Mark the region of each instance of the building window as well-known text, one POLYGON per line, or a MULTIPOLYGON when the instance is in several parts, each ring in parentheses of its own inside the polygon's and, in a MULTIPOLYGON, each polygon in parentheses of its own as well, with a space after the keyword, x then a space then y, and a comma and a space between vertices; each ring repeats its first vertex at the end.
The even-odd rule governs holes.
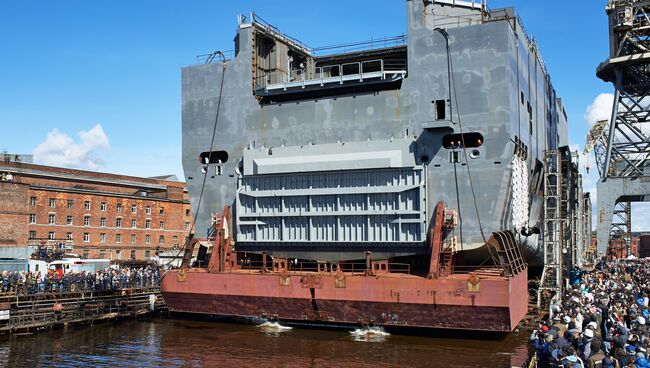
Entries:
POLYGON ((49 201, 49 207, 51 208, 55 208, 56 203, 55 198, 50 198, 49 201))
POLYGON ((164 221, 160 221, 159 223, 159 227, 160 229, 164 229, 165 228, 164 225, 164 221))
POLYGON ((84 223, 83 221, 84 226, 90 226, 90 216, 84 216, 84 223))
POLYGON ((121 252, 120 250, 116 250, 115 253, 115 257, 117 260, 121 260, 121 252))
POLYGON ((54 240, 55 238, 55 232, 48 232, 48 239, 50 240, 54 240))
POLYGON ((30 205, 32 206, 36 206, 36 197, 32 197, 34 196, 30 197, 30 205))
POLYGON ((122 239, 121 234, 116 234, 115 237, 115 242, 117 243, 121 243, 122 241, 122 239))
POLYGON ((104 259, 105 257, 105 250, 101 249, 99 252, 99 257, 100 259, 104 259))
POLYGON ((122 218, 117 218, 116 221, 116 227, 121 228, 122 226, 122 218))
POLYGON ((151 227, 151 220, 149 219, 148 218, 145 222, 145 229, 150 229, 151 227))
POLYGON ((164 207, 160 207, 159 212, 160 215, 164 215, 164 207))
POLYGON ((190 216, 190 209, 186 209, 185 212, 185 216, 188 217, 190 216))
POLYGON ((35 224, 36 222, 36 214, 30 214, 29 217, 29 223, 31 224, 35 224))
POLYGON ((185 230, 190 230, 190 222, 185 222, 185 230))
POLYGON ((150 257, 150 250, 145 250, 145 259, 147 259, 147 261, 150 257))
POLYGON ((145 242, 146 244, 150 244, 151 238, 151 236, 150 235, 146 235, 145 238, 145 242))
POLYGON ((101 219, 100 217, 100 225, 101 227, 105 227, 106 225, 106 218, 102 217, 101 219))
POLYGON ((105 202, 101 202, 100 205, 100 211, 101 211, 105 212, 107 209, 107 204, 105 202))
POLYGON ((84 250, 83 253, 83 259, 88 259, 89 257, 89 250, 84 250))
POLYGON ((131 213, 135 214, 137 211, 137 205, 131 205, 131 213))
POLYGON ((56 223, 55 218, 55 214, 49 214, 48 217, 48 224, 52 224, 52 225, 56 223))
POLYGON ((88 233, 84 233, 83 236, 83 242, 89 242, 90 240, 90 234, 88 233))
POLYGON ((132 245, 133 244, 136 243, 136 236, 135 234, 131 234, 130 240, 132 245))
POLYGON ((173 244, 177 244, 178 242, 178 236, 174 235, 173 238, 173 244))
POLYGON ((122 204, 116 204, 116 211, 119 213, 123 212, 122 211, 122 204))
POLYGON ((135 250, 131 250, 131 259, 134 260, 136 259, 136 252, 135 250))
POLYGON ((85 201, 84 204, 84 208, 85 210, 89 210, 91 209, 91 205, 90 201, 85 201))
POLYGON ((160 244, 164 244, 164 237, 165 236, 161 235, 159 237, 159 242, 160 244))
POLYGON ((66 218, 66 224, 69 225, 73 225, 73 216, 69 215, 66 218))
POLYGON ((36 239, 36 231, 29 231, 29 239, 36 239))
POLYGON ((135 228, 137 227, 136 225, 136 221, 137 220, 133 219, 131 221, 131 228, 135 228))
POLYGON ((146 209, 146 214, 149 215, 151 214, 151 208, 150 206, 146 206, 145 211, 146 209))
POLYGON ((71 241, 73 240, 73 236, 72 232, 67 232, 66 235, 66 239, 67 241, 71 241))
POLYGON ((72 209, 74 205, 74 204, 73 200, 69 199, 67 201, 67 207, 68 209, 72 209))
POLYGON ((100 243, 105 243, 106 241, 106 233, 100 233, 100 243))

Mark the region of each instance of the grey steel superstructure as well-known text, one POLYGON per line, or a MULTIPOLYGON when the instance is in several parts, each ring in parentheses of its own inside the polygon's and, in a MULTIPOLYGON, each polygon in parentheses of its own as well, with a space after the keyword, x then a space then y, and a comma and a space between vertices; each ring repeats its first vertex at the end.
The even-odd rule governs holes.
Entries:
POLYGON ((235 58, 182 68, 183 165, 193 207, 198 208, 204 173, 208 171, 195 229, 200 237, 211 224, 211 214, 231 204, 238 250, 329 260, 358 259, 361 252, 371 251, 376 258, 428 253, 428 234, 434 208, 439 200, 460 213, 457 251, 479 249, 493 231, 520 233, 533 252, 538 251, 538 238, 533 229, 541 225, 544 150, 567 144, 567 119, 539 53, 511 8, 490 11, 483 3, 449 0, 430 1, 406 0, 408 31, 405 44, 322 56, 253 16, 241 19, 235 36, 235 58), (527 218, 513 218, 513 207, 523 200, 526 214, 527 218), (513 165, 524 167, 528 174, 520 178, 513 175, 513 165), (525 186, 526 199, 514 195, 516 185, 525 186))

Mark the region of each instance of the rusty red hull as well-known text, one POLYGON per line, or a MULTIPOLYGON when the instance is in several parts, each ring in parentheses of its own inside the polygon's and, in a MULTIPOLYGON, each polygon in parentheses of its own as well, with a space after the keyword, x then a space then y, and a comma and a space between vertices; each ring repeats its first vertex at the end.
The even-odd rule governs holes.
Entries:
POLYGON ((225 317, 241 317, 248 318, 273 317, 282 320, 307 323, 355 324, 370 323, 390 327, 394 326, 439 329, 453 329, 509 332, 515 328, 527 312, 527 278, 525 270, 514 277, 478 276, 478 282, 468 283, 469 275, 455 275, 433 280, 415 276, 390 274, 375 276, 322 274, 318 273, 295 275, 231 273, 210 273, 203 270, 189 270, 184 272, 170 271, 163 278, 161 288, 165 301, 172 312, 192 313, 225 317))

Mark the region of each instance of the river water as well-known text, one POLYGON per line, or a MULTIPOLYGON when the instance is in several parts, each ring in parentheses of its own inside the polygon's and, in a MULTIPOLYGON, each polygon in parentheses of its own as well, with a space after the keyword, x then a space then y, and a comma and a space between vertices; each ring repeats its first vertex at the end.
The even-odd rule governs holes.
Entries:
POLYGON ((497 367, 508 367, 521 364, 526 354, 526 334, 511 334, 501 339, 481 340, 454 339, 412 336, 353 335, 346 331, 311 330, 297 328, 281 332, 265 329, 252 325, 154 318, 101 324, 65 330, 38 333, 31 335, 0 338, 0 367, 267 367, 497 367))

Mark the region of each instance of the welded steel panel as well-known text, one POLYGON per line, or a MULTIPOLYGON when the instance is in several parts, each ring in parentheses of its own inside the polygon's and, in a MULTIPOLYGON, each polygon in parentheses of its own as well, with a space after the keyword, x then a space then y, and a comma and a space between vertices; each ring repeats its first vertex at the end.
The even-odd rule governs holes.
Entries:
POLYGON ((258 244, 263 243, 301 243, 308 242, 316 246, 340 244, 362 244, 375 243, 383 245, 394 243, 424 243, 426 230, 425 178, 423 166, 355 171, 317 172, 295 174, 255 175, 242 176, 238 191, 236 213, 237 239, 238 243, 258 244))

